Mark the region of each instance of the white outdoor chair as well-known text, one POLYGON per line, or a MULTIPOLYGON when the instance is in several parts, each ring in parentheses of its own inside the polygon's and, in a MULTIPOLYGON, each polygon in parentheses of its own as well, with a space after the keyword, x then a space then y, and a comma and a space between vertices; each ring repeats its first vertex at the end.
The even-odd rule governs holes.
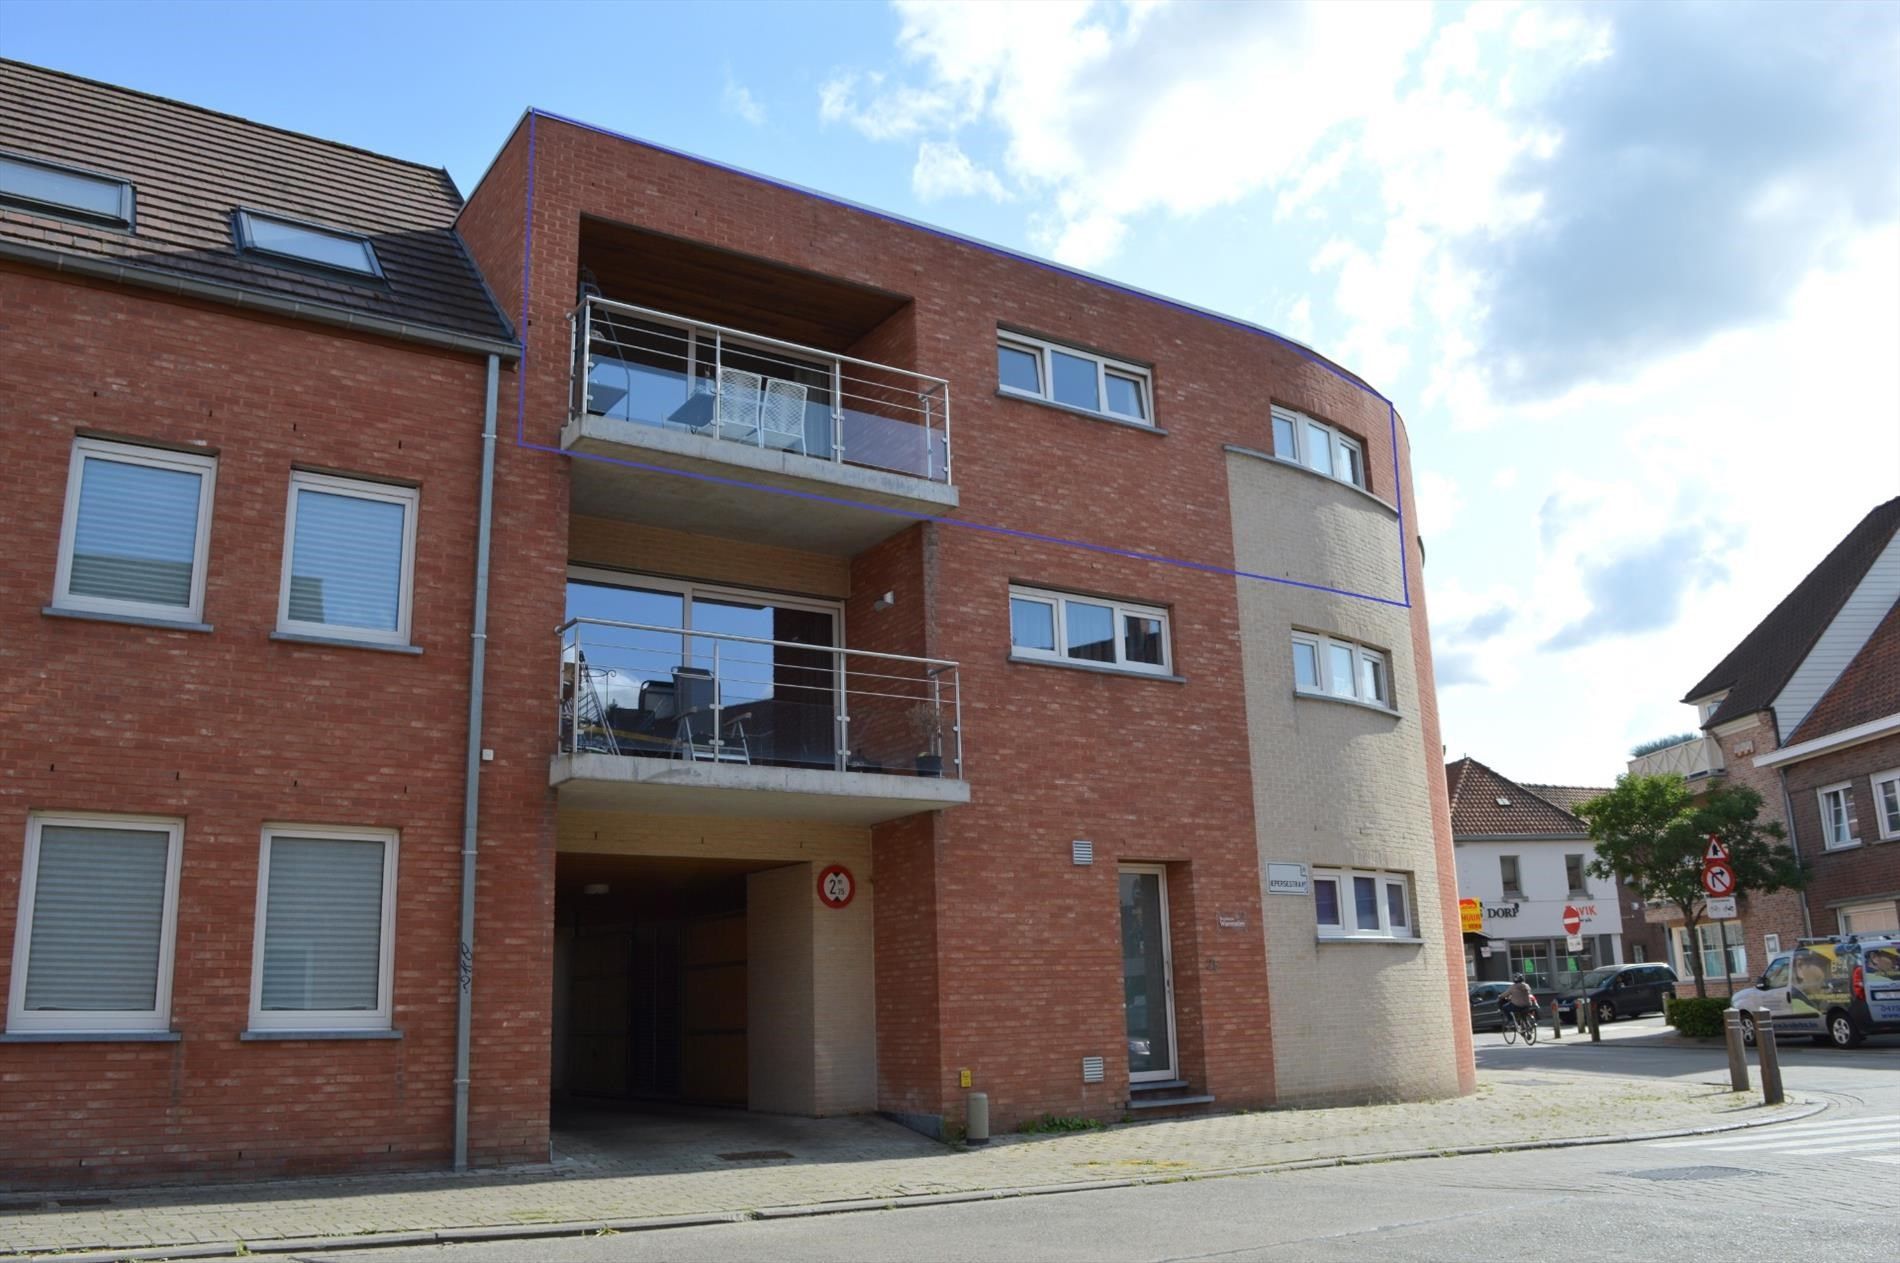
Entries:
POLYGON ((805 430, 805 416, 808 388, 804 385, 779 379, 767 379, 764 384, 764 393, 761 421, 761 443, 782 450, 796 449, 802 454, 808 454, 805 430))
POLYGON ((760 436, 761 412, 764 400, 763 380, 760 374, 740 369, 726 367, 719 370, 719 396, 716 420, 717 437, 729 440, 758 443, 760 436))

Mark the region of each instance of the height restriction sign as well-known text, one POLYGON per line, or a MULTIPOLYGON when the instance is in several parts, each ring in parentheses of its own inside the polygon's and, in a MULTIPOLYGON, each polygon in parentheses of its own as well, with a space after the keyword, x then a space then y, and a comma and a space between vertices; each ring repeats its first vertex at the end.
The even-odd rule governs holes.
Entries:
POLYGON ((1701 878, 1704 889, 1710 896, 1721 897, 1733 894, 1736 889, 1736 879, 1733 869, 1725 862, 1710 861, 1704 864, 1701 878))

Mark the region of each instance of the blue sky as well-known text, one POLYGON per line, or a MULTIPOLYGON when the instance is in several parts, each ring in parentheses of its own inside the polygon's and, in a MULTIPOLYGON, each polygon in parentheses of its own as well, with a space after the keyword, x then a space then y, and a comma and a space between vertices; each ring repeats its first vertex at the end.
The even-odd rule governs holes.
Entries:
POLYGON ((1871 506, 1900 489, 1900 5, 1157 4, 778 5, 11 4, 0 7, 0 53, 437 165, 469 189, 524 108, 532 104, 1054 258, 1284 330, 1360 369, 1401 405, 1413 439, 1446 745, 1521 779, 1607 784, 1634 742, 1688 725, 1677 698, 1871 506))

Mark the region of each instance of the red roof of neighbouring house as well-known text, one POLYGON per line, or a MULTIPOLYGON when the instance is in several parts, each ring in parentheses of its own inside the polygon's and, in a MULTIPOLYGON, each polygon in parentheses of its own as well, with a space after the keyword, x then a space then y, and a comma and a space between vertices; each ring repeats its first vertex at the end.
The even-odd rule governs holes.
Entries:
POLYGON ((1592 789, 1544 786, 1569 800, 1563 807, 1530 786, 1514 782, 1468 756, 1446 766, 1454 838, 1529 837, 1575 838, 1587 835, 1587 826, 1567 808, 1605 791, 1592 789))
POLYGON ((1690 702, 1727 689, 1727 696, 1705 726, 1711 726, 1767 709, 1804 660, 1900 526, 1900 497, 1872 509, 1785 598, 1681 700, 1690 702))

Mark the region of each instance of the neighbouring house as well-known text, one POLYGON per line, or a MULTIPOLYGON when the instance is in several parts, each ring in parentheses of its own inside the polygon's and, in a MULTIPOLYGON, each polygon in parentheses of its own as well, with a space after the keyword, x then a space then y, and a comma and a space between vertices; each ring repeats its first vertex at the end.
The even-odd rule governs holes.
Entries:
POLYGON ((1563 988, 1582 971, 1635 959, 1626 950, 1624 913, 1630 900, 1617 881, 1588 872, 1595 853, 1586 824, 1570 809, 1605 790, 1514 782, 1469 756, 1446 765, 1464 939, 1466 977, 1473 982, 1503 980, 1523 972, 1534 989, 1563 988))
POLYGON ((0 563, 0 956, 0 1179, 9 1184, 546 1160, 562 1129, 662 1101, 811 1116, 877 1111, 933 1134, 962 1125, 968 1091, 985 1091, 998 1129, 1045 1112, 1103 1119, 1241 1106, 1445 1097, 1474 1087, 1453 867, 1406 429, 1388 402, 1345 368, 1263 329, 834 198, 530 110, 465 202, 443 171, 15 62, 0 62, 0 306, 9 545, 0 563), (1353 996, 1354 1039, 1339 1039, 1340 996, 1353 996))
POLYGON ((1900 832, 1900 801, 1891 815, 1882 811, 1887 795, 1900 796, 1900 743, 1889 736, 1900 729, 1900 689, 1896 685, 1895 603, 1900 596, 1900 497, 1871 510, 1682 700, 1696 708, 1700 731, 1692 739, 1631 759, 1631 773, 1678 772, 1693 785, 1722 781, 1750 786, 1762 795, 1761 819, 1782 824, 1810 876, 1807 890, 1742 895, 1740 919, 1721 927, 1704 923, 1693 949, 1674 909, 1652 906, 1647 915, 1668 928, 1671 960, 1686 975, 1686 952, 1702 950, 1709 978, 1738 985, 1753 978, 1769 957, 1805 936, 1891 926, 1900 896, 1900 867, 1879 843, 1900 832))

